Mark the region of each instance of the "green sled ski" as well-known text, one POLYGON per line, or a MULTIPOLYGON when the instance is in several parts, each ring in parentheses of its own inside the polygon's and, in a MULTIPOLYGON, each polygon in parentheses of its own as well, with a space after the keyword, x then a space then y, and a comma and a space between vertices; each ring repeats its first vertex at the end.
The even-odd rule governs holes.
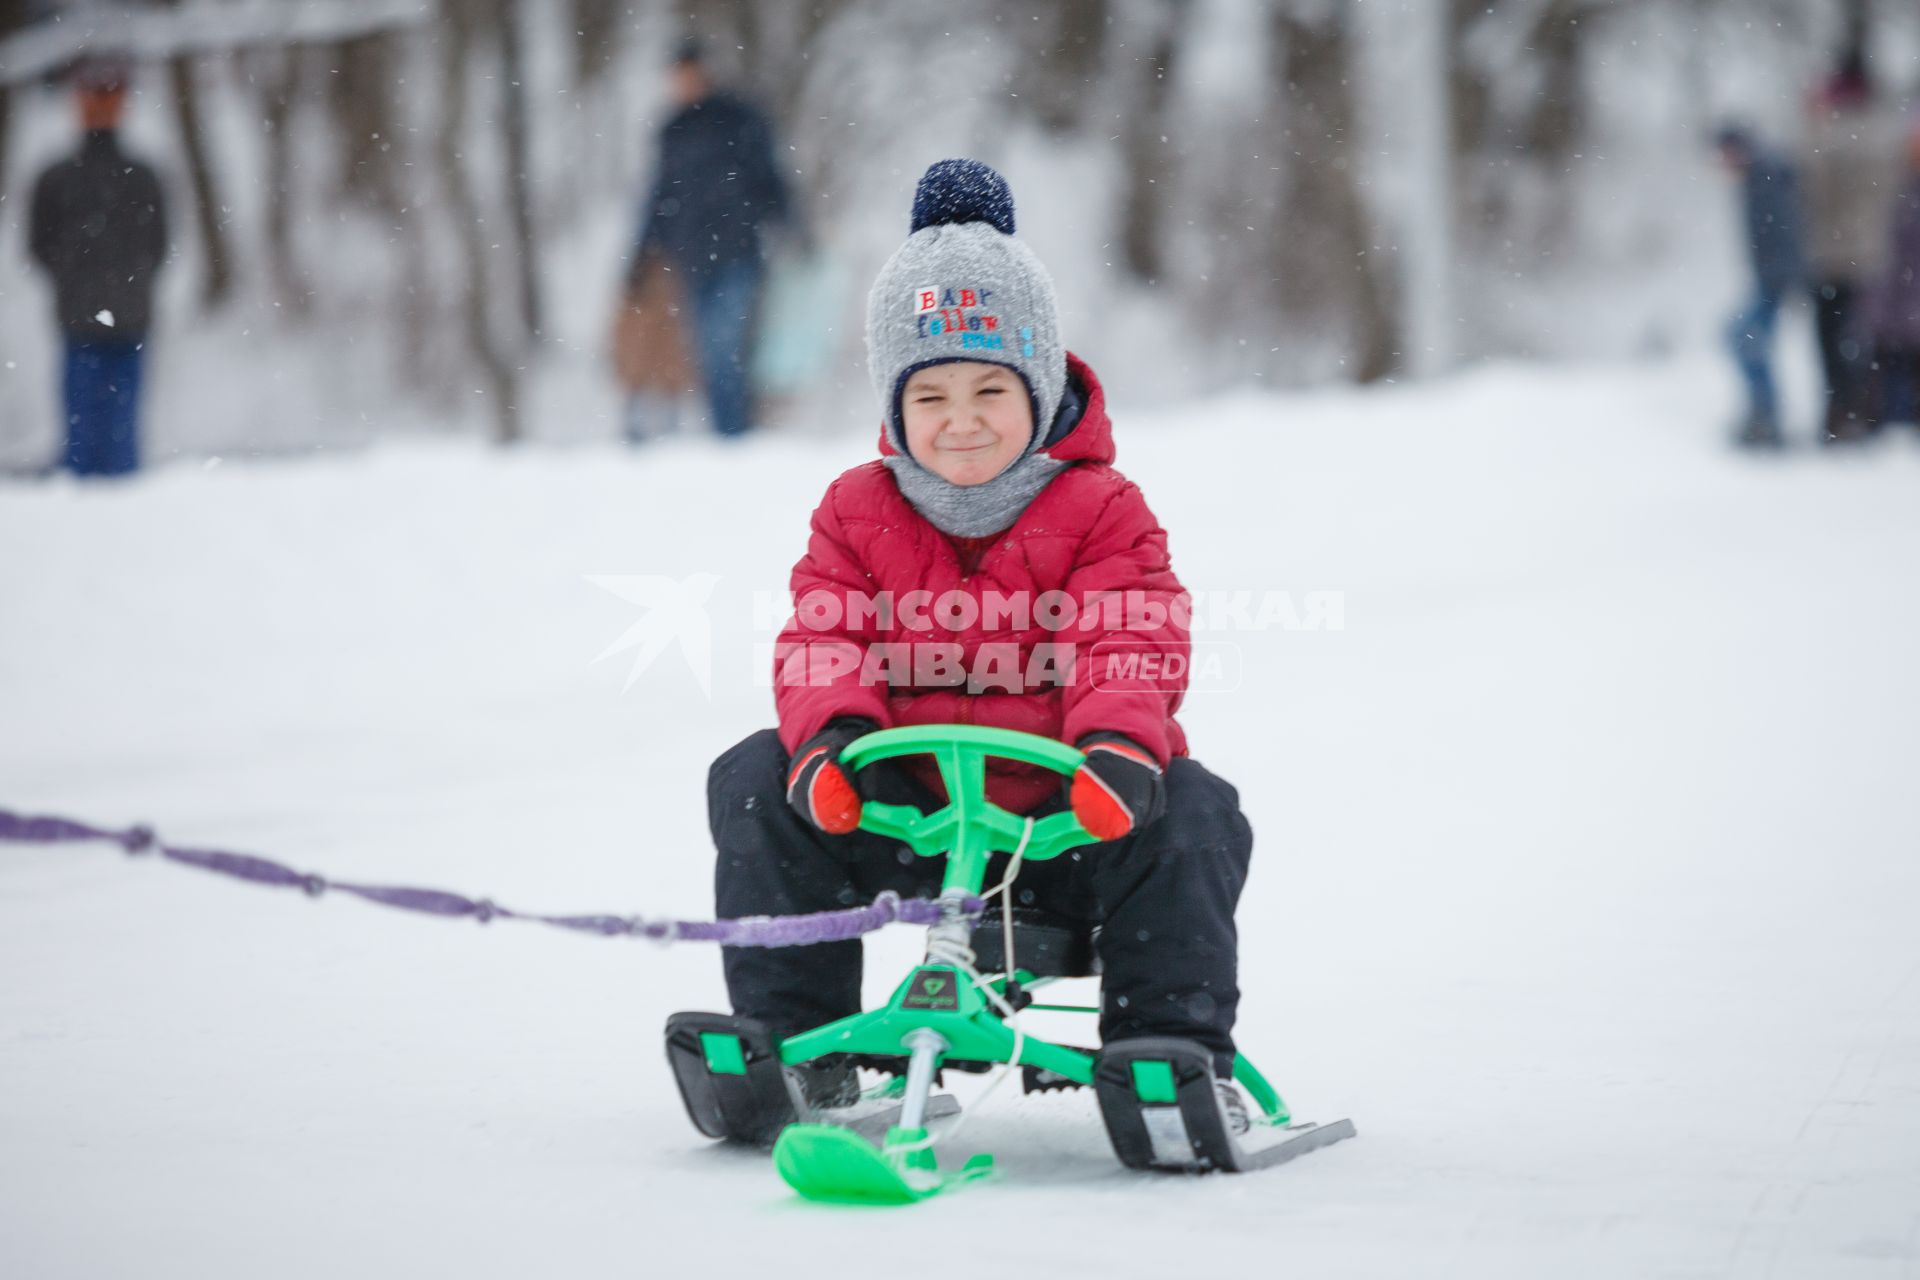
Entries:
MULTIPOLYGON (((917 1203, 955 1185, 987 1175, 993 1167, 991 1155, 972 1156, 958 1173, 943 1175, 938 1171, 930 1147, 903 1151, 878 1148, 854 1131, 833 1125, 797 1124, 783 1130, 772 1153, 777 1171, 787 1184, 808 1199, 832 1203, 891 1205, 917 1203)), ((925 1130, 894 1130, 888 1134, 889 1144, 924 1142, 925 1130)))

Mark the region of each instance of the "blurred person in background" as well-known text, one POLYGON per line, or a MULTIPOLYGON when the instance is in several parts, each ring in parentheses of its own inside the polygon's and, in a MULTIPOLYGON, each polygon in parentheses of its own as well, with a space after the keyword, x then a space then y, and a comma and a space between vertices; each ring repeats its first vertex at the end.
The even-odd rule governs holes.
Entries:
POLYGON ((139 467, 138 407, 155 280, 167 252, 165 200, 154 170, 124 153, 118 139, 131 67, 122 60, 100 59, 78 65, 72 75, 84 138, 77 152, 47 168, 38 179, 31 201, 29 246, 32 257, 51 276, 57 319, 65 340, 64 394, 67 437, 61 464, 79 476, 129 475, 139 467))
POLYGON ((1872 335, 1882 376, 1883 396, 1878 415, 1882 421, 1920 422, 1920 309, 1920 116, 1908 121, 1905 138, 1905 180, 1893 202, 1889 264, 1872 303, 1872 335))
POLYGON ((1812 96, 1807 148, 1802 162, 1810 282, 1825 389, 1822 440, 1839 444, 1865 438, 1872 430, 1877 399, 1867 309, 1870 291, 1884 273, 1888 246, 1888 221, 1901 167, 1897 130, 1877 111, 1863 51, 1857 44, 1844 54, 1838 69, 1812 96))
POLYGON ((790 220, 787 186, 774 160, 771 127, 761 112, 738 97, 716 88, 698 41, 687 40, 678 47, 671 69, 671 94, 678 108, 661 129, 655 180, 642 214, 642 229, 628 268, 628 290, 637 295, 657 262, 672 272, 692 322, 691 344, 716 432, 728 438, 743 435, 752 428, 751 337, 765 274, 763 228, 790 220))
POLYGON ((1746 127, 1730 123, 1719 130, 1714 141, 1722 162, 1739 180, 1744 235, 1753 277, 1751 297, 1730 324, 1728 336, 1732 352, 1747 389, 1747 404, 1735 441, 1743 447, 1776 448, 1782 444, 1777 391, 1772 369, 1772 346, 1780 308, 1787 296, 1802 287, 1806 276, 1800 205, 1795 172, 1784 159, 1761 146, 1746 127))
POLYGON ((630 274, 613 328, 612 352, 616 376, 626 397, 622 426, 626 440, 634 445, 679 431, 682 399, 696 384, 694 363, 686 341, 686 314, 675 275, 658 254, 648 254, 630 274))

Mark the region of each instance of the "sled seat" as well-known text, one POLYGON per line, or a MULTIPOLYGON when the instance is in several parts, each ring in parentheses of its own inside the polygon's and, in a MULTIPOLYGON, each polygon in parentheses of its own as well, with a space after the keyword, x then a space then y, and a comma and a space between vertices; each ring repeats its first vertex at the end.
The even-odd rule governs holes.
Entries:
MULTIPOLYGON (((1037 978, 1071 978, 1093 976, 1100 972, 1094 945, 1095 926, 1072 918, 1036 908, 1014 908, 1014 963, 1037 978)), ((1001 913, 990 907, 974 930, 971 941, 981 973, 1005 972, 1005 943, 1001 913)))

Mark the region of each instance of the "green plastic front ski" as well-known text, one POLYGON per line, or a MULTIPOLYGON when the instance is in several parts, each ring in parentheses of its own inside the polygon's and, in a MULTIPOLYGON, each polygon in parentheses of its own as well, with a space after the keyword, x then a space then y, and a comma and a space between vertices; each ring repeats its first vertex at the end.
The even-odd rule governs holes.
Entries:
POLYGON ((992 1156, 984 1154, 973 1156, 955 1174, 940 1173, 923 1129, 891 1129, 884 1147, 877 1147, 852 1130, 829 1125, 791 1125, 781 1133, 773 1151, 776 1168, 786 1183, 807 1198, 830 1203, 899 1205, 914 1203, 961 1184, 988 1175, 992 1170, 992 1156))

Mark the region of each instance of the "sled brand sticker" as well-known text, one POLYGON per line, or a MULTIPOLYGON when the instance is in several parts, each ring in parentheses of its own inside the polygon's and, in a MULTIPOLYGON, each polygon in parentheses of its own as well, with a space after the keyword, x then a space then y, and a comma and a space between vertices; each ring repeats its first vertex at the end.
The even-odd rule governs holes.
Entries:
POLYGON ((958 991, 950 971, 930 968, 917 970, 910 982, 907 993, 902 1002, 902 1008, 935 1011, 958 1011, 958 991))

